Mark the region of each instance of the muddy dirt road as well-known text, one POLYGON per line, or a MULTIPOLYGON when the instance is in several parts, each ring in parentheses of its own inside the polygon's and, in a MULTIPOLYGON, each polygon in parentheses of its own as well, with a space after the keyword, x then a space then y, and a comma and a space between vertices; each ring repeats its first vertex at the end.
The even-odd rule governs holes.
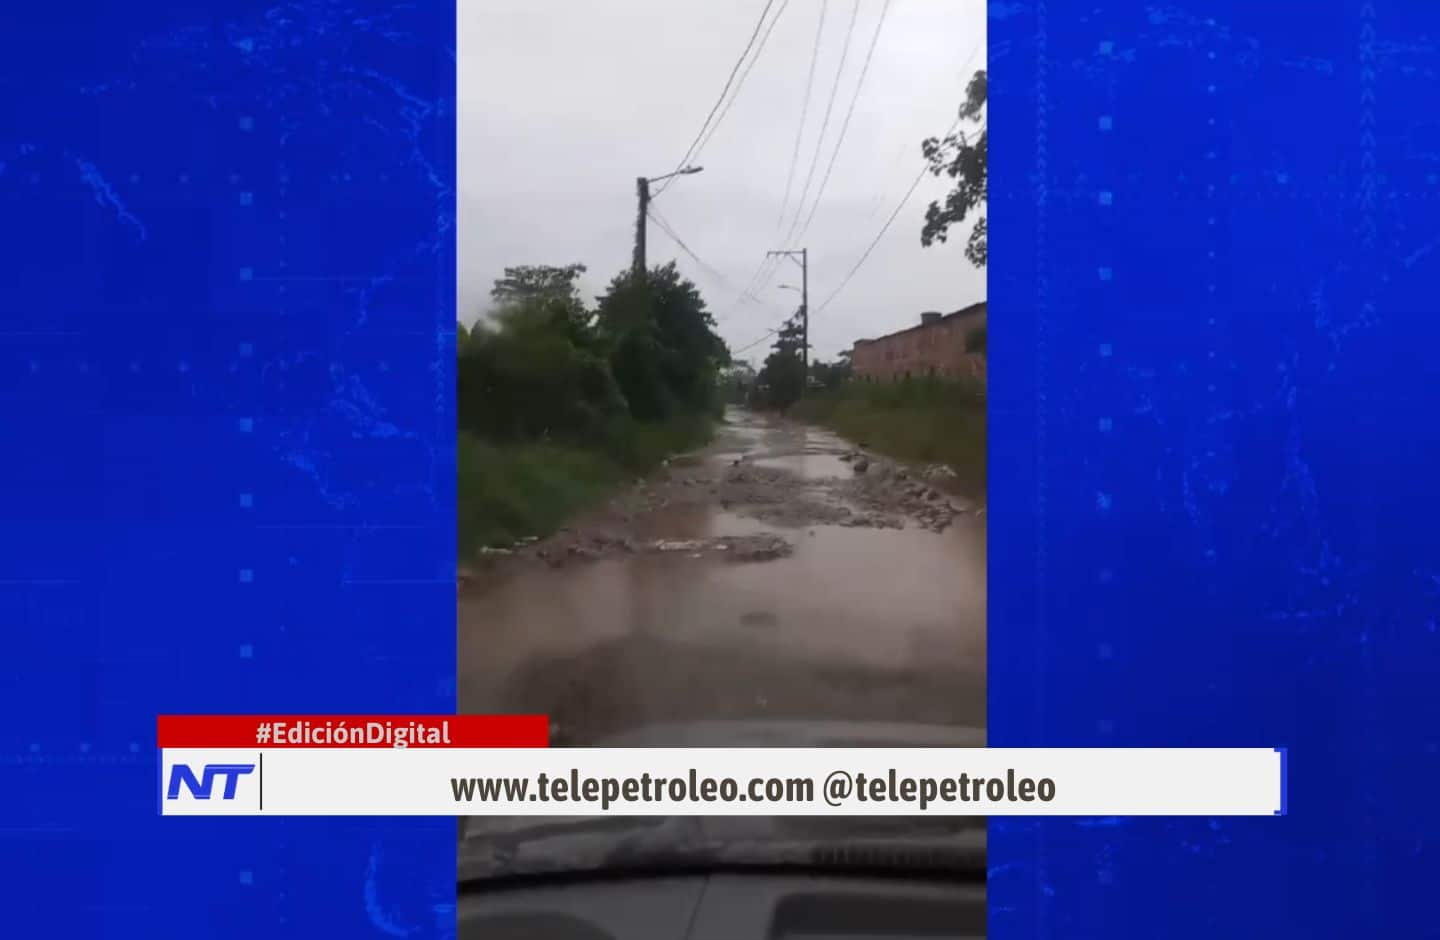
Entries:
POLYGON ((711 445, 664 468, 552 538, 488 555, 463 574, 459 598, 458 696, 461 712, 542 712, 551 715, 555 743, 574 744, 660 722, 774 718, 984 725, 986 573, 984 510, 947 489, 944 468, 906 467, 875 455, 825 430, 732 410, 711 445))

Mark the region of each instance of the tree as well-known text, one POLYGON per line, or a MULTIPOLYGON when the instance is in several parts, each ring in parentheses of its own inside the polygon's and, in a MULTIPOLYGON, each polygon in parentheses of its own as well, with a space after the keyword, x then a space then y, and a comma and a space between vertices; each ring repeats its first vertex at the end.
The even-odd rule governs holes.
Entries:
POLYGON ((754 369, 748 362, 741 361, 733 363, 721 371, 720 377, 725 401, 737 404, 744 404, 748 402, 752 391, 757 381, 757 374, 754 369))
MULTIPOLYGON (((943 202, 932 202, 928 208, 921 237, 922 245, 929 248, 934 242, 946 242, 950 226, 964 221, 973 211, 977 216, 965 249, 966 256, 976 268, 985 268, 988 258, 987 218, 985 214, 988 190, 987 130, 983 124, 977 134, 960 130, 943 138, 927 138, 922 144, 922 151, 933 176, 947 176, 957 182, 943 202)), ((965 100, 958 111, 961 121, 973 121, 979 118, 987 103, 987 72, 979 69, 967 85, 965 100)))
POLYGON ((564 299, 535 297, 511 302, 501 310, 493 323, 478 321, 458 354, 456 391, 459 426, 490 440, 518 440, 552 437, 596 439, 610 419, 624 414, 626 403, 610 372, 606 359, 590 345, 576 342, 564 299))
POLYGON ((805 372, 803 354, 803 327, 798 313, 785 323, 777 334, 771 353, 766 359, 758 377, 758 384, 764 388, 764 403, 775 408, 786 408, 800 398, 804 388, 805 372))
POLYGON ((587 269, 582 263, 563 266, 550 265, 506 267, 503 276, 494 281, 490 297, 498 304, 496 319, 502 322, 513 321, 517 318, 541 318, 546 326, 556 328, 565 333, 571 343, 581 349, 594 349, 598 338, 593 331, 593 315, 587 310, 579 292, 578 279, 587 269))
POLYGON ((718 368, 730 362, 728 348, 714 330, 715 323, 694 283, 682 277, 673 262, 648 270, 638 277, 629 269, 616 276, 597 303, 597 327, 611 350, 611 368, 636 417, 646 420, 666 418, 678 410, 704 411, 717 409, 719 400, 716 378, 718 368))
POLYGON ((828 363, 817 360, 811 364, 811 376, 819 385, 827 390, 837 388, 848 380, 851 374, 851 364, 848 350, 840 353, 835 361, 828 363))
POLYGON ((581 303, 577 280, 587 269, 582 263, 562 266, 541 265, 537 266, 525 265, 505 268, 503 276, 495 280, 490 296, 498 303, 504 304, 542 297, 559 298, 581 303))
POLYGON ((457 408, 461 428, 491 440, 517 440, 543 437, 596 438, 612 418, 625 414, 625 401, 611 375, 598 331, 580 296, 577 281, 584 265, 507 267, 503 277, 496 280, 491 295, 497 303, 492 316, 479 320, 467 330, 462 323, 457 328, 457 408))

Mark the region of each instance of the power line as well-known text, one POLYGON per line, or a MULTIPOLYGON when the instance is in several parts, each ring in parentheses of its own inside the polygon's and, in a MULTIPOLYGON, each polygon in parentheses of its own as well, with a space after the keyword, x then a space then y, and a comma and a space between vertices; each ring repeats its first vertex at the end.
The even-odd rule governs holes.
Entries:
MULTIPOLYGON (((821 0, 820 12, 803 102, 800 122, 797 131, 786 182, 786 188, 777 222, 777 232, 783 226, 793 188, 793 182, 801 147, 821 44, 826 13, 828 6, 826 0, 821 0)), ((858 13, 860 0, 855 1, 836 78, 816 142, 816 152, 811 162, 796 213, 796 222, 803 211, 805 197, 813 180, 815 168, 833 106, 834 99, 858 13)), ((745 294, 753 298, 757 292, 767 286, 779 263, 778 258, 767 256, 757 267, 748 282, 745 294)), ((782 241, 786 246, 791 245, 796 223, 792 221, 791 228, 782 241)))
MULTIPOLYGON (((797 237, 802 239, 808 231, 826 190, 860 96, 892 0, 885 0, 858 79, 818 191, 797 237)), ((795 234, 823 144, 824 135, 843 74, 844 64, 857 18, 860 0, 856 0, 835 80, 816 144, 816 150, 786 243, 795 234)), ((783 224, 792 190, 794 173, 798 160, 823 30, 826 2, 821 0, 821 10, 802 110, 778 225, 783 224)), ((880 230, 841 282, 826 298, 815 312, 821 312, 839 295, 863 266, 909 200, 929 169, 928 164, 915 178, 880 230)), ((779 259, 767 256, 752 275, 739 300, 759 301, 755 294, 767 285, 778 267, 779 259)), ((965 73, 984 46, 983 35, 968 55, 959 72, 965 73)), ((736 352, 744 352, 778 332, 774 329, 736 352)), ((964 119, 958 118, 944 136, 952 136, 964 119)), ((903 148, 896 158, 903 158, 903 148)), ((978 133, 984 134, 983 124, 978 133)))
MULTIPOLYGON (((907 154, 911 152, 911 144, 905 141, 897 151, 895 157, 889 165, 886 175, 891 175, 900 168, 907 154)), ((867 223, 875 217, 883 206, 888 202, 886 190, 878 190, 875 200, 866 217, 867 223)))
MULTIPOLYGON (((721 271, 708 263, 686 244, 673 227, 651 206, 646 213, 671 239, 684 253, 692 259, 701 270, 712 278, 724 289, 734 291, 735 285, 721 271)), ((732 309, 717 317, 717 322, 723 322, 734 311, 732 309)), ((773 312, 777 312, 775 307, 761 303, 773 312)))
MULTIPOLYGON (((785 0, 767 28, 754 58, 751 59, 741 79, 741 85, 757 61, 775 26, 789 5, 790 0, 785 0)), ((807 84, 802 111, 800 129, 797 133, 797 137, 789 173, 793 177, 795 164, 798 159, 800 140, 808 107, 810 92, 810 86, 809 81, 813 81, 813 75, 815 66, 814 57, 812 57, 810 79, 807 84)), ((759 301, 753 297, 752 290, 758 279, 761 272, 772 259, 767 256, 760 264, 747 280, 747 284, 737 297, 735 303, 745 302, 747 299, 759 301)), ((826 0, 821 0, 820 26, 823 27, 826 0)), ((816 44, 814 56, 818 58, 819 42, 819 35, 817 31, 816 44)), ((787 193, 785 199, 788 203, 790 182, 787 178, 787 193)), ((782 203, 781 217, 783 221, 784 209, 784 203, 782 203)), ((737 94, 731 98, 730 105, 738 96, 738 87, 737 94)), ((777 230, 781 223, 777 220, 777 230)), ((725 112, 730 108, 727 104, 725 112)), ((723 120, 724 111, 720 118, 723 120)), ((708 136, 704 142, 708 143, 708 136)), ((762 12, 762 21, 765 16, 762 12)), ((716 127, 720 124, 717 120, 716 127)))
POLYGON ((799 311, 786 316, 779 326, 767 330, 762 336, 732 352, 732 356, 745 352, 779 333, 788 326, 793 325, 800 315, 799 311))
POLYGON ((892 0, 885 0, 878 21, 865 57, 856 87, 848 108, 814 202, 797 239, 803 240, 822 200, 842 146, 867 76, 876 47, 892 0))
POLYGON ((826 0, 821 0, 819 17, 812 55, 802 107, 800 123, 798 127, 786 184, 786 189, 776 227, 777 231, 782 228, 792 189, 794 173, 797 164, 812 91, 815 72, 819 56, 824 23, 828 4, 826 0))
MULTIPOLYGON (((702 126, 703 138, 688 156, 681 163, 697 158, 708 144, 728 114, 755 65, 761 57, 771 35, 789 5, 790 0, 782 0, 780 6, 765 28, 754 54, 750 56, 731 95, 707 133, 702 126)), ((711 273, 726 289, 733 290, 735 286, 717 270, 709 266, 685 245, 673 229, 658 216, 652 215, 670 237, 700 265, 711 273)), ((767 3, 759 21, 763 24, 772 3, 767 3)), ((747 299, 747 291, 742 290, 737 298, 736 303, 747 299)), ((673 179, 664 183, 655 195, 661 194, 673 179)), ((745 61, 749 48, 748 44, 746 50, 741 57, 741 61, 745 61)), ((725 94, 722 90, 722 101, 725 94)), ((755 40, 752 34, 751 41, 755 40)))
MULTIPOLYGON (((810 190, 823 146, 824 138, 833 110, 858 15, 861 0, 855 0, 836 72, 820 129, 815 142, 815 151, 812 156, 795 214, 782 242, 786 246, 791 248, 799 244, 803 235, 797 235, 801 217, 805 214, 805 202, 810 190)), ((762 273, 758 271, 751 293, 764 289, 774 276, 777 267, 773 265, 762 273)), ((782 225, 785 206, 782 202, 782 225)), ((797 150, 799 142, 797 137, 797 150)))
POLYGON ((731 352, 732 357, 743 353, 765 341, 771 337, 779 333, 779 328, 767 330, 764 335, 748 344, 731 352))
POLYGON ((651 207, 647 212, 648 216, 670 237, 672 241, 704 271, 713 277, 728 289, 734 287, 722 273, 699 257, 680 237, 674 230, 672 226, 651 207))
POLYGON ((962 75, 962 80, 968 83, 963 74, 967 72, 975 57, 985 45, 985 37, 982 36, 970 53, 965 62, 958 71, 962 75))
MULTIPOLYGON (((840 283, 826 298, 814 312, 818 314, 823 311, 840 293, 863 265, 900 213, 929 169, 928 163, 917 175, 896 207, 864 252, 840 283)), ((966 59, 959 71, 963 75, 969 68, 975 57, 984 46, 983 35, 966 59)), ((964 120, 963 116, 958 116, 943 137, 949 137, 957 131, 964 120)), ((976 135, 983 134, 987 125, 983 123, 976 135)))
POLYGON ((746 288, 742 293, 742 300, 747 299, 759 302, 756 292, 760 289, 762 281, 767 282, 769 278, 773 276, 773 268, 779 262, 770 256, 766 256, 760 263, 752 274, 746 288))
MULTIPOLYGON (((676 172, 683 168, 691 158, 729 91, 741 67, 754 45, 775 0, 767 0, 748 42, 731 71, 720 94, 696 136, 680 161, 676 165, 676 172)), ((664 183, 655 195, 661 195, 676 177, 671 178, 664 183)))
MULTIPOLYGON (((930 168, 927 164, 916 177, 899 203, 856 263, 842 281, 822 303, 816 311, 817 314, 823 311, 839 294, 863 265, 900 213, 919 184, 930 168)), ((958 117, 944 136, 948 137, 954 134, 963 120, 958 117)), ((986 128, 982 125, 980 133, 986 128)))
MULTIPOLYGON (((887 170, 887 176, 897 170, 904 161, 906 154, 910 152, 911 144, 903 143, 897 151, 887 170)), ((885 191, 881 190, 877 192, 876 198, 872 206, 868 211, 866 217, 867 222, 874 218, 887 201, 885 191)), ((960 69, 962 76, 982 46, 977 43, 967 58, 966 63, 960 69)), ((962 95, 966 84, 962 81, 962 95)))
POLYGON ((704 150, 737 99, 752 69, 761 57, 775 26, 783 15, 791 0, 783 0, 775 15, 770 21, 753 55, 749 60, 736 85, 735 90, 722 110, 714 124, 701 142, 693 157, 698 158, 699 153, 704 150))
POLYGON ((848 24, 834 80, 831 88, 819 133, 816 138, 814 150, 794 218, 784 240, 787 245, 793 244, 799 224, 821 154, 825 136, 832 114, 857 19, 861 0, 854 0, 851 17, 848 24))

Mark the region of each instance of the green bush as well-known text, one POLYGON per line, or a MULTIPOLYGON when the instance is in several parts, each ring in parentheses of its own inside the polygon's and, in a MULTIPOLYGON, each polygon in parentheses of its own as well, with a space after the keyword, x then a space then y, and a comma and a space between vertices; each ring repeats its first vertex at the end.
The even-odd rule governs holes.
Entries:
POLYGON ((729 357, 697 290, 669 264, 637 278, 628 271, 615 278, 593 313, 581 302, 577 282, 582 265, 509 267, 491 295, 500 306, 493 319, 457 332, 457 407, 460 432, 458 528, 462 558, 484 544, 507 544, 524 535, 543 535, 635 474, 649 470, 665 456, 703 443, 722 407, 715 369, 729 357))
POLYGON ((569 516, 597 502, 624 477, 624 470, 603 455, 577 447, 547 443, 491 444, 462 431, 458 440, 457 520, 460 555, 467 558, 483 545, 504 545, 524 536, 546 534, 569 516))
POLYGON ((480 546, 505 546, 522 537, 546 535, 572 516, 598 504, 624 482, 651 469, 669 455, 698 446, 710 437, 710 424, 704 417, 688 416, 660 424, 637 422, 627 417, 614 418, 589 441, 573 443, 547 442, 487 442, 466 431, 459 434, 457 512, 459 550, 462 558, 472 556, 480 546))
POLYGON ((718 367, 728 362, 729 352, 714 330, 714 321, 694 284, 680 276, 673 262, 647 272, 642 280, 627 270, 613 279, 605 294, 597 300, 597 327, 615 342, 610 365, 635 417, 644 420, 662 420, 680 412, 712 413, 719 398, 716 379, 718 367))
POLYGON ((647 326, 639 326, 626 331, 620 339, 610 359, 610 366, 616 381, 628 404, 630 414, 640 421, 657 421, 666 419, 677 409, 677 403, 662 371, 661 362, 664 351, 660 345, 653 329, 647 326))
POLYGON ((521 440, 550 437, 569 438, 592 433, 612 417, 626 413, 626 402, 603 357, 597 350, 577 345, 562 325, 546 320, 543 301, 507 310, 509 317, 500 330, 473 329, 457 359, 457 409, 460 427, 491 440, 521 440))

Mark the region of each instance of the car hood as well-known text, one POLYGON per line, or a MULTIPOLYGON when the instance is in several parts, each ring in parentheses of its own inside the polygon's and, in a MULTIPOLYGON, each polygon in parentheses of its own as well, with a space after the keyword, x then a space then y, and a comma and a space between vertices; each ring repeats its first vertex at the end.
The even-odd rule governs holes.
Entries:
POLYGON ((719 721, 655 724, 598 741, 592 746, 615 747, 984 747, 985 731, 970 727, 899 723, 776 720, 719 721))
MULTIPOLYGON (((769 817, 765 816, 587 817, 465 817, 460 820, 458 881, 476 883, 505 878, 594 873, 707 871, 749 867, 792 867, 812 869, 892 870, 984 877, 985 818, 948 816, 870 817, 840 816, 769 817)), ((592 746, 627 747, 984 747, 984 731, 965 727, 879 723, 768 721, 727 721, 653 725, 597 742, 592 746)))

